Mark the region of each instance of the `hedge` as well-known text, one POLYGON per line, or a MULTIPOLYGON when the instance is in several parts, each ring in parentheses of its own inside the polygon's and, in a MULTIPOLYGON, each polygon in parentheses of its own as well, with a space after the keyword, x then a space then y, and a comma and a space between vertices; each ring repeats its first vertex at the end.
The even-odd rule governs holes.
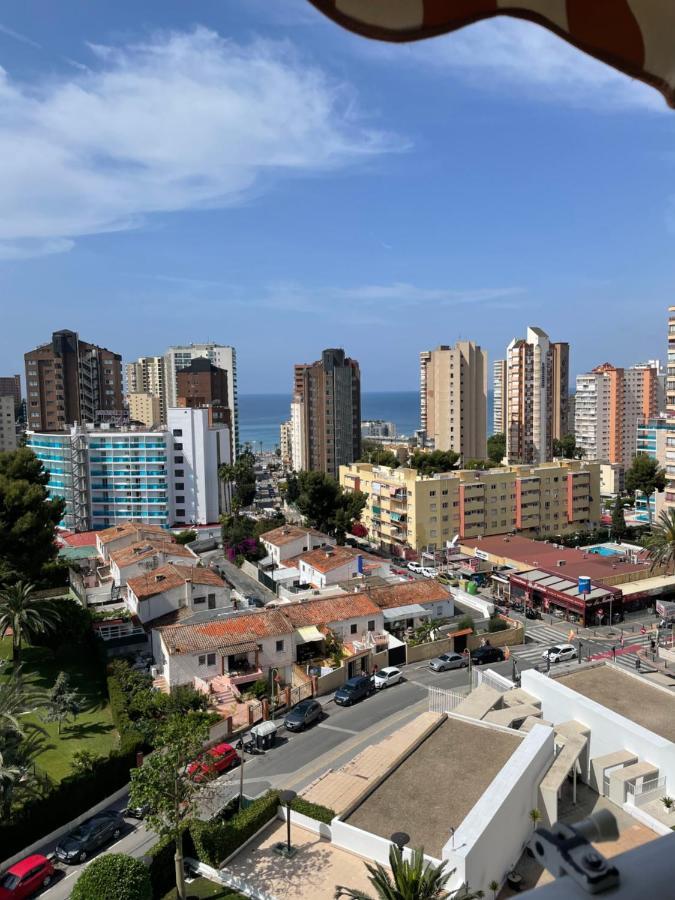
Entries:
MULTIPOLYGON (((156 900, 165 896, 175 885, 175 866, 174 862, 175 850, 175 843, 172 837, 164 837, 148 851, 149 863, 149 869, 152 891, 152 897, 156 900)), ((195 850, 189 828, 189 823, 186 822, 183 827, 183 849, 184 857, 195 856, 195 850)))
POLYGON ((128 698, 117 677, 110 675, 107 679, 107 686, 112 718, 114 724, 120 735, 120 752, 134 752, 146 746, 141 733, 131 720, 128 714, 128 698))
POLYGON ((302 797, 296 797, 291 803, 291 809, 296 812, 323 823, 330 824, 336 815, 335 811, 322 805, 312 803, 303 799, 302 797))
POLYGON ((0 822, 0 845, 4 857, 10 856, 85 812, 128 783, 130 769, 136 766, 136 753, 132 752, 113 751, 108 757, 97 759, 92 770, 67 776, 46 795, 28 801, 13 814, 11 820, 0 822))
POLYGON ((279 793, 272 790, 255 800, 246 808, 227 821, 216 818, 207 822, 195 821, 190 824, 190 831, 197 857, 200 861, 212 866, 217 867, 268 822, 275 817, 279 804, 279 793))
POLYGON ((120 853, 103 855, 91 862, 78 879, 71 894, 72 900, 152 900, 152 890, 149 872, 141 861, 120 853))

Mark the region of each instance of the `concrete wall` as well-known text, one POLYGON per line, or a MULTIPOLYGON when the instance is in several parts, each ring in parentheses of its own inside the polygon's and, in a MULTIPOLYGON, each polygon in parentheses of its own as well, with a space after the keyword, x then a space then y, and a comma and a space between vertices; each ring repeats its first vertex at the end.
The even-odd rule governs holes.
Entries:
MULTIPOLYGON (((536 804, 538 785, 554 758, 554 735, 551 727, 535 725, 491 783, 482 796, 458 828, 454 836, 443 848, 442 857, 449 860, 450 867, 456 866, 472 890, 489 891, 488 885, 493 879, 501 884, 507 874, 514 866, 533 828, 528 813, 536 804)), ((490 739, 486 729, 486 740, 490 739)))
POLYGON ((413 663, 434 658, 445 652, 453 650, 454 640, 450 637, 435 641, 407 647, 407 663, 413 663))
POLYGON ((347 666, 342 666, 336 669, 331 672, 323 676, 317 677, 317 695, 320 696, 330 693, 336 690, 345 683, 347 676, 347 666))
POLYGON ((481 644, 482 640, 487 639, 493 647, 500 647, 523 644, 524 638, 524 633, 522 623, 516 626, 502 631, 490 633, 485 633, 469 635, 467 639, 467 644, 470 650, 478 648, 481 644))
MULTIPOLYGON (((668 792, 675 788, 675 744, 594 701, 577 693, 558 681, 542 674, 531 668, 522 672, 521 685, 524 690, 541 700, 543 718, 555 724, 574 719, 590 728, 589 759, 606 755, 619 750, 626 750, 635 754, 640 761, 651 763, 659 768, 659 776, 666 776, 668 792)), ((588 773, 584 772, 583 778, 588 779, 588 773)))

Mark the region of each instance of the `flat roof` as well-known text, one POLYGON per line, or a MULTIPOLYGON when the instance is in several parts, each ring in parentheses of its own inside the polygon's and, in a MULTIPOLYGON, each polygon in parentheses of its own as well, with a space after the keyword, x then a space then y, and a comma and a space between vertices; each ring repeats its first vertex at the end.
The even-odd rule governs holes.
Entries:
POLYGON ((481 797, 490 783, 520 745, 523 738, 516 733, 510 734, 500 729, 449 717, 346 818, 349 824, 388 839, 397 828, 403 828, 410 836, 409 847, 424 847, 425 853, 440 859, 442 849, 449 839, 451 827, 457 828, 481 797))
POLYGON ((641 726, 675 743, 675 696, 669 695, 668 689, 656 687, 640 677, 631 675, 608 665, 602 665, 583 668, 572 674, 561 676, 557 679, 565 686, 592 700, 597 702, 641 726))
POLYGON ((570 577, 587 576, 596 581, 632 573, 645 571, 646 566, 644 562, 633 563, 625 561, 618 555, 606 556, 587 552, 587 548, 568 548, 516 535, 499 535, 474 539, 464 539, 460 542, 463 548, 476 549, 495 556, 510 560, 519 565, 526 565, 531 568, 554 569, 560 568, 560 575, 570 577), (564 560, 564 567, 558 567, 559 560, 564 560))

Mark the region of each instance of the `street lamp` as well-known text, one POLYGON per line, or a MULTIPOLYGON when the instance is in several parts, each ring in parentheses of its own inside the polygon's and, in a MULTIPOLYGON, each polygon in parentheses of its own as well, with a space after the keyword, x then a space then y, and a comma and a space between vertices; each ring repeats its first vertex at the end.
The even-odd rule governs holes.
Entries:
POLYGON ((244 740, 240 738, 236 745, 236 749, 240 752, 240 779, 239 802, 239 811, 242 811, 243 801, 244 768, 245 758, 244 740))
POLYGON ((285 790, 280 793, 280 799, 283 804, 286 805, 287 815, 287 843, 284 849, 286 855, 290 858, 294 853, 291 843, 291 804, 297 795, 295 791, 291 790, 285 790))
POLYGON ((404 832, 394 832, 390 837, 391 842, 396 846, 401 853, 402 853, 405 846, 410 840, 410 836, 404 832))

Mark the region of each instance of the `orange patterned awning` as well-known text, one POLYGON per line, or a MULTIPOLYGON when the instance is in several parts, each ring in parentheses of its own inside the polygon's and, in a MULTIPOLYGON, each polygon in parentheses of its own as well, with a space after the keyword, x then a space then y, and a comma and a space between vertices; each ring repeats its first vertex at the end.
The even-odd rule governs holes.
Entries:
POLYGON ((308 0, 320 10, 342 26, 360 35, 385 41, 406 42, 450 32, 479 20, 498 15, 506 15, 529 20, 547 28, 585 52, 635 78, 652 85, 662 92, 671 107, 675 107, 675 3, 671 0, 532 0, 518 4, 504 0, 308 0))

